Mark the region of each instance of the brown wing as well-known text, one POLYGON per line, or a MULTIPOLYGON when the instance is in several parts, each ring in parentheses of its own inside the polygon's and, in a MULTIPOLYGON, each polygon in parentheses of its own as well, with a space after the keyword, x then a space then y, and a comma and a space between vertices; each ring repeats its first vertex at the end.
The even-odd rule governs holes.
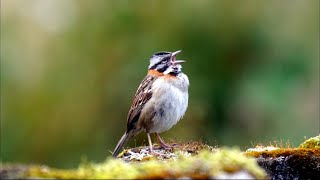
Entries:
POLYGON ((128 114, 127 121, 127 131, 128 131, 134 128, 136 123, 140 116, 141 111, 146 103, 152 96, 151 88, 153 83, 157 78, 158 77, 154 76, 147 75, 143 80, 140 85, 135 94, 134 99, 128 114))

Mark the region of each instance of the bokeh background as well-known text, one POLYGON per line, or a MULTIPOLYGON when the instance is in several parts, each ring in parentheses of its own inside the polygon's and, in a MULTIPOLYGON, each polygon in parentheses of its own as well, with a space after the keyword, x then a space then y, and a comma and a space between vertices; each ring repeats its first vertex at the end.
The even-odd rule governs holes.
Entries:
MULTIPOLYGON (((245 0, 241 1, 225 0, 160 0, 139 0, 135 1, 123 0, 90 0, 2 0, 1 5, 1 162, 42 163, 55 167, 64 168, 77 167, 82 158, 86 158, 90 161, 100 162, 107 158, 126 128, 126 118, 134 93, 146 73, 150 57, 153 53, 164 50, 169 51, 184 50, 178 57, 188 61, 183 66, 183 70, 189 77, 191 83, 189 105, 187 112, 183 119, 169 131, 162 134, 165 140, 181 141, 200 140, 214 146, 239 146, 242 150, 260 143, 267 144, 274 141, 290 142, 290 146, 298 146, 305 138, 319 134, 319 0, 299 0, 275 1, 245 0)), ((143 145, 147 143, 146 134, 142 133, 129 142, 127 146, 143 145)))

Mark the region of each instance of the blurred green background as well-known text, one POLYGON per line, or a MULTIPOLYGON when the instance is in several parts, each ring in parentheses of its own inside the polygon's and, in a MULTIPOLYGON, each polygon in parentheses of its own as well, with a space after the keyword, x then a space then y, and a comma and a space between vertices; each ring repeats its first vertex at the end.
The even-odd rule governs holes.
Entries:
MULTIPOLYGON (((125 130, 127 113, 138 85, 145 76, 150 56, 154 53, 163 50, 167 51, 184 50, 178 57, 187 61, 182 68, 191 80, 189 106, 183 119, 169 131, 162 134, 165 140, 185 141, 194 140, 201 140, 214 146, 239 146, 244 149, 260 143, 268 144, 274 141, 290 142, 291 146, 297 146, 307 137, 319 134, 319 0, 291 1, 276 1, 246 0, 242 1, 192 0, 139 0, 135 1, 123 0, 96 0, 92 1, 82 0, 2 0, 1 5, 1 162, 41 163, 56 167, 65 168, 76 167, 84 156, 90 161, 101 162, 109 155, 125 130)), ((145 132, 130 141, 126 146, 131 146, 147 144, 145 132)))

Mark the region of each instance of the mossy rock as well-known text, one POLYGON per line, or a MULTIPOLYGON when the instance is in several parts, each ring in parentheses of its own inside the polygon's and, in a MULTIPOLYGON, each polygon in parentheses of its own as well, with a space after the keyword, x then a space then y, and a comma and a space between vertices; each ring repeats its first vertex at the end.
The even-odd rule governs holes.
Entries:
POLYGON ((80 164, 78 168, 65 170, 52 168, 41 165, 0 164, 0 179, 27 179, 42 178, 69 179, 116 179, 114 178, 128 179, 132 178, 139 179, 189 178, 202 179, 214 178, 217 179, 248 179, 252 178, 259 179, 320 179, 320 154, 319 141, 320 137, 316 136, 305 141, 298 148, 266 146, 266 147, 260 146, 256 148, 250 148, 246 152, 242 152, 237 148, 220 148, 214 147, 198 142, 178 143, 178 146, 173 150, 165 150, 158 148, 154 149, 155 154, 150 154, 148 147, 144 146, 124 150, 117 158, 108 157, 106 161, 102 163, 94 163, 84 162, 80 164))
POLYGON ((320 155, 319 140, 319 136, 306 140, 297 148, 290 148, 266 147, 253 148, 246 151, 245 154, 248 156, 255 157, 259 165, 267 172, 270 179, 320 179, 320 155))
MULTIPOLYGON (((179 146, 182 148, 172 152, 163 152, 164 154, 169 153, 175 154, 175 157, 167 158, 152 157, 146 158, 140 161, 136 160, 130 161, 119 158, 109 158, 103 163, 82 163, 77 169, 69 170, 63 170, 55 169, 44 166, 23 166, 3 165, 0 173, 2 178, 47 178, 70 179, 113 179, 117 178, 126 179, 153 179, 176 178, 194 178, 198 179, 217 178, 242 178, 246 179, 253 178, 259 179, 266 178, 266 174, 264 170, 260 168, 254 158, 245 156, 238 148, 226 148, 216 149, 202 144, 198 144, 192 148, 188 149, 186 145, 179 146), (186 148, 190 151, 184 150, 183 149, 186 148)), ((140 149, 143 150, 145 146, 140 149)))

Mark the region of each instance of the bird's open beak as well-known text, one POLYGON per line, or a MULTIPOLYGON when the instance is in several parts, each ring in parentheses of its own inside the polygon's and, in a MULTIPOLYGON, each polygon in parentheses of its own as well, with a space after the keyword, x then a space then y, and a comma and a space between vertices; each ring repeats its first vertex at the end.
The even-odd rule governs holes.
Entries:
POLYGON ((176 60, 176 55, 177 55, 182 51, 180 50, 177 51, 172 53, 172 57, 171 55, 172 59, 171 60, 172 64, 177 65, 175 64, 180 64, 186 62, 183 60, 176 60))
POLYGON ((181 60, 176 60, 173 62, 172 63, 176 65, 176 64, 180 64, 185 62, 187 61, 181 60))
POLYGON ((183 50, 179 50, 177 51, 172 53, 172 56, 175 56, 181 52, 183 50))

